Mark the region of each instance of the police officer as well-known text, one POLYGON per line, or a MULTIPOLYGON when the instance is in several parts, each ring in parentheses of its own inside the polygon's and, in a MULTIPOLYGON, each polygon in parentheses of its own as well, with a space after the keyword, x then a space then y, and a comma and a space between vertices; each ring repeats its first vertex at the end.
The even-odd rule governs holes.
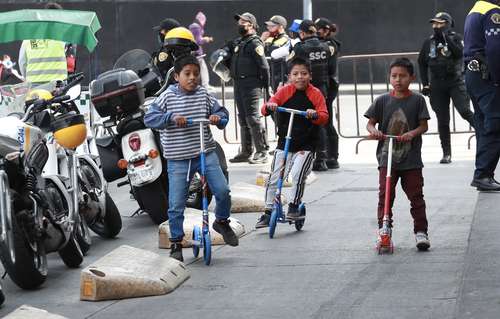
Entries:
POLYGON ((267 162, 267 156, 266 152, 268 148, 266 132, 261 120, 259 108, 259 100, 262 95, 262 88, 265 88, 267 96, 270 84, 269 73, 269 66, 265 56, 264 44, 256 33, 258 26, 256 18, 249 12, 234 16, 238 24, 238 31, 241 36, 227 44, 225 49, 231 60, 229 65, 234 83, 234 93, 238 111, 238 120, 240 127, 241 137, 241 148, 239 153, 229 161, 234 163, 247 161, 254 164, 267 162), (253 152, 252 141, 256 151, 252 159, 251 156, 253 152))
POLYGON ((161 46, 156 52, 152 53, 152 57, 153 63, 157 68, 162 78, 164 80, 170 68, 173 67, 174 59, 164 46, 164 42, 165 36, 170 30, 180 26, 180 23, 176 20, 171 18, 167 18, 160 22, 159 26, 152 28, 158 32, 157 37, 158 41, 161 46))
MULTIPOLYGON (((320 90, 325 98, 327 99, 331 81, 334 79, 336 68, 336 62, 334 58, 335 48, 320 40, 317 36, 317 30, 312 20, 303 20, 299 27, 299 36, 302 41, 295 45, 288 59, 292 59, 293 57, 297 56, 310 61, 312 73, 312 84, 320 90)), ((329 169, 326 163, 327 156, 326 147, 326 131, 322 128, 319 146, 316 152, 316 157, 313 163, 313 170, 318 171, 325 171, 329 169)))
POLYGON ((339 85, 336 76, 336 71, 337 61, 341 44, 335 37, 337 29, 336 25, 326 18, 317 18, 315 22, 318 37, 334 49, 334 53, 332 57, 335 68, 333 75, 330 79, 328 94, 326 101, 326 103, 329 115, 329 121, 325 128, 326 133, 327 155, 326 165, 330 169, 335 169, 339 168, 338 159, 339 154, 338 149, 339 137, 333 124, 334 120, 333 103, 338 94, 339 85))
POLYGON ((289 45, 290 40, 285 31, 287 25, 287 21, 283 16, 275 15, 265 22, 268 31, 262 33, 261 38, 264 44, 266 58, 270 59, 271 87, 274 93, 276 92, 279 85, 286 82, 286 58, 276 59, 272 59, 271 54, 274 51, 279 48, 289 45))
POLYGON ((454 25, 452 17, 447 13, 443 12, 439 12, 430 21, 434 30, 434 34, 423 43, 418 59, 423 87, 422 94, 430 96, 431 106, 437 116, 439 136, 441 141, 443 156, 439 163, 446 164, 451 163, 450 113, 450 97, 455 107, 462 117, 472 126, 474 126, 473 121, 474 114, 470 109, 469 99, 466 90, 463 75, 463 41, 461 35, 451 30, 454 25), (429 70, 430 72, 430 82, 429 79, 429 70))
POLYGON ((494 178, 494 173, 500 157, 500 26, 500 0, 491 0, 487 1, 477 1, 467 17, 465 23, 464 59, 466 68, 466 85, 475 110, 475 127, 477 144, 476 149, 476 157, 474 177, 471 185, 481 191, 500 191, 500 185, 494 178))

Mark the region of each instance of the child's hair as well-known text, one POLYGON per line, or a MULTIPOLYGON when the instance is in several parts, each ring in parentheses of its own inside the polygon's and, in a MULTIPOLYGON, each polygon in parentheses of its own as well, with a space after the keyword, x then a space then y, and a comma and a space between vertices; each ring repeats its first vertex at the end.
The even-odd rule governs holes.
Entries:
POLYGON ((403 57, 402 58, 398 58, 393 61, 390 66, 389 70, 392 70, 393 67, 399 67, 406 68, 411 77, 412 76, 414 75, 414 67, 413 63, 407 58, 403 57))
POLYGON ((296 57, 287 62, 287 66, 288 72, 289 73, 292 71, 293 67, 297 65, 301 65, 305 66, 309 73, 311 73, 311 65, 309 61, 299 57, 296 57))
POLYGON ((180 74, 182 70, 186 65, 190 65, 191 64, 196 65, 199 70, 200 66, 197 58, 191 55, 185 55, 175 60, 174 65, 174 71, 176 74, 180 74))

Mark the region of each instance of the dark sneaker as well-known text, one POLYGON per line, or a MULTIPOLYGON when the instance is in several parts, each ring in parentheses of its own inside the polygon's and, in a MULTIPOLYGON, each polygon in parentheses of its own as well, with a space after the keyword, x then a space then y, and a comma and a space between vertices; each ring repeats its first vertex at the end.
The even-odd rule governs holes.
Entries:
POLYGON ((498 184, 494 178, 490 177, 486 177, 484 178, 476 179, 476 178, 471 182, 471 186, 475 187, 480 191, 500 191, 500 184, 498 184))
POLYGON ((288 206, 288 210, 286 215, 286 219, 289 220, 300 220, 305 218, 305 216, 301 216, 300 212, 297 205, 293 204, 289 204, 288 206))
POLYGON ((326 160, 326 164, 329 170, 330 169, 337 169, 339 168, 339 164, 337 159, 333 158, 331 159, 326 160))
POLYGON ((265 213, 261 215, 256 225, 255 226, 256 229, 262 228, 269 227, 270 219, 271 215, 271 211, 266 211, 265 213))
POLYGON ((315 171, 328 171, 328 167, 325 160, 316 160, 313 162, 313 166, 312 170, 315 171))
POLYGON ((226 244, 227 244, 231 246, 238 246, 239 244, 239 240, 237 236, 229 225, 230 221, 226 219, 224 220, 216 220, 212 225, 213 229, 220 234, 221 234, 226 244))
POLYGON ((267 163, 268 158, 266 152, 262 151, 263 152, 256 152, 253 157, 253 158, 248 161, 252 164, 262 164, 267 163))
POLYGON ((233 163, 237 163, 248 162, 250 160, 251 154, 242 153, 238 153, 234 158, 230 159, 229 158, 229 162, 233 163))
POLYGON ((451 155, 444 155, 440 161, 440 164, 448 164, 452 162, 451 159, 451 155))
POLYGON ((430 247, 430 242, 428 238, 428 235, 424 232, 418 232, 415 234, 416 246, 419 251, 425 251, 429 249, 430 247))
POLYGON ((182 247, 183 249, 182 244, 181 242, 172 242, 170 248, 171 249, 170 253, 170 257, 182 262, 185 260, 183 260, 182 247))

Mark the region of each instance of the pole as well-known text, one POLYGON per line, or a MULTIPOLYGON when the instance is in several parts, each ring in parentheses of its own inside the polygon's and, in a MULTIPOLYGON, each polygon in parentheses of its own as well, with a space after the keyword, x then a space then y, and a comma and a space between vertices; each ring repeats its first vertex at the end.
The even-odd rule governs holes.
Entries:
POLYGON ((303 0, 303 19, 307 19, 312 20, 312 0, 303 0))

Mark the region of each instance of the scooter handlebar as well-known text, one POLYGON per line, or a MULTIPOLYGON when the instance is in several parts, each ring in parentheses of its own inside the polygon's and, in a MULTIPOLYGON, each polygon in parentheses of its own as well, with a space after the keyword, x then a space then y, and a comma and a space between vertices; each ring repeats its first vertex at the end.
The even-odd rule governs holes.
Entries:
MULTIPOLYGON (((297 115, 304 116, 302 117, 307 117, 307 113, 306 111, 302 111, 294 109, 287 108, 281 107, 277 107, 277 111, 279 112, 288 113, 293 113, 297 115)), ((315 115, 312 119, 314 120, 318 118, 318 116, 316 113, 315 115)))
MULTIPOLYGON (((210 122, 210 120, 208 119, 196 119, 188 118, 187 121, 188 125, 190 125, 200 123, 205 123, 209 124, 210 122)), ((223 118, 225 119, 220 119, 219 124, 224 125, 226 125, 228 123, 228 119, 227 119, 223 118)))

